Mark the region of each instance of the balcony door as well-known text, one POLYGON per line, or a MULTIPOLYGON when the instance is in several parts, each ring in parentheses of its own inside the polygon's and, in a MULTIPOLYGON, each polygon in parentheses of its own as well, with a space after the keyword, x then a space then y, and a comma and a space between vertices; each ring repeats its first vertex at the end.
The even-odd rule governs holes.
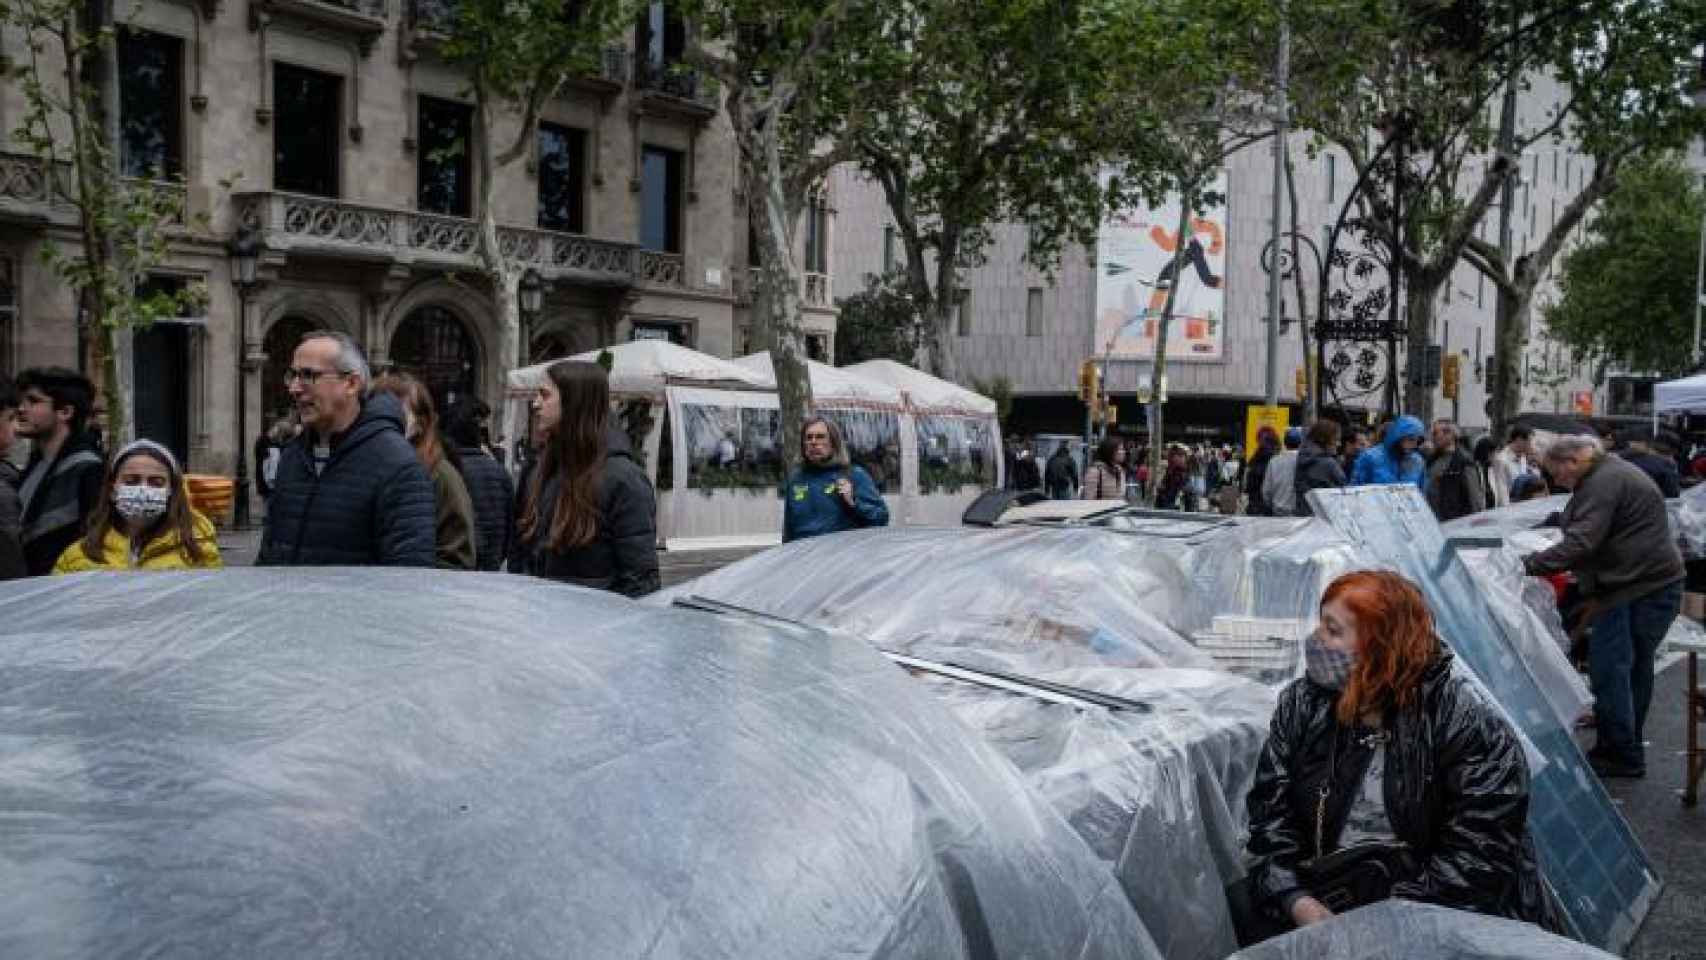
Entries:
POLYGON ((120 130, 120 162, 124 176, 157 180, 173 180, 183 175, 182 107, 183 43, 180 39, 146 31, 125 28, 118 31, 117 46, 119 69, 120 130))
POLYGON ((342 121, 341 100, 342 78, 277 62, 274 66, 274 160, 273 183, 276 190, 325 197, 338 197, 340 188, 339 166, 342 121))

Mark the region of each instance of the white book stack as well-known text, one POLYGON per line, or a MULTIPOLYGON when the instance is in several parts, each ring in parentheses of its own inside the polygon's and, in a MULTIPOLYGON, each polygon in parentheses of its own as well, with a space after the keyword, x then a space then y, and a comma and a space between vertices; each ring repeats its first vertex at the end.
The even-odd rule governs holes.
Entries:
POLYGON ((1301 642, 1311 627, 1305 620, 1265 618, 1230 615, 1218 615, 1213 618, 1210 630, 1194 632, 1192 639, 1195 644, 1214 659, 1223 669, 1243 675, 1254 675, 1261 679, 1273 679, 1293 673, 1301 660, 1301 642))

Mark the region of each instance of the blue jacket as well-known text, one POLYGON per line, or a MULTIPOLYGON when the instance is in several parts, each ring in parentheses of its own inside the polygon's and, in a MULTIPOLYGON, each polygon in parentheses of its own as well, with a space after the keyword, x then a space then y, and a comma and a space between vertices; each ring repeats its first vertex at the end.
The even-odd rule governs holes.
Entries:
POLYGON ((283 448, 267 511, 257 565, 306 566, 434 566, 436 557, 435 496, 433 484, 403 433, 404 418, 399 402, 390 394, 376 393, 367 399, 356 421, 336 442, 321 473, 315 474, 309 446, 314 436, 307 430, 283 448))
POLYGON ((1412 451, 1407 456, 1401 453, 1398 445, 1406 438, 1413 437, 1420 441, 1425 431, 1420 420, 1413 416, 1405 415, 1400 417, 1387 431, 1381 446, 1371 448, 1360 455, 1354 465, 1349 482, 1350 486, 1413 483, 1420 489, 1424 488, 1426 476, 1425 464, 1419 451, 1412 451))
POLYGON ((878 489, 868 474, 859 466, 821 468, 804 465, 790 476, 784 488, 784 542, 871 526, 886 526, 889 521, 888 509, 878 489), (854 489, 854 505, 848 506, 835 491, 835 484, 843 477, 850 479, 854 489))

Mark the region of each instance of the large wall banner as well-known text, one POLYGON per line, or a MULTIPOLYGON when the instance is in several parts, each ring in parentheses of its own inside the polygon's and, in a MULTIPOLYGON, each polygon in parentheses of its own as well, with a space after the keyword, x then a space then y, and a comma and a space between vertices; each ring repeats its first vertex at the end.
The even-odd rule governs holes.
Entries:
MULTIPOLYGON (((1100 228, 1097 251, 1096 352, 1123 358, 1149 358, 1154 353, 1160 318, 1173 279, 1172 262, 1180 241, 1176 233, 1179 214, 1177 198, 1155 208, 1133 207, 1109 218, 1100 228)), ((1179 287, 1169 328, 1168 359, 1195 360, 1223 360, 1226 244, 1225 205, 1206 209, 1191 221, 1179 287)), ((1224 197, 1227 184, 1223 173, 1209 189, 1224 197)))

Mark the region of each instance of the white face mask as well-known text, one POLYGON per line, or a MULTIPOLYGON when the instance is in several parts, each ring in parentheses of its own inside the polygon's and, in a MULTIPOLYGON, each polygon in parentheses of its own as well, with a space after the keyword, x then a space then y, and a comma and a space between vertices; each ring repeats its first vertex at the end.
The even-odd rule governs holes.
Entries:
POLYGON ((164 515, 170 502, 171 492, 169 488, 159 488, 143 485, 120 485, 115 486, 113 501, 115 509, 121 517, 132 522, 151 522, 164 515))

